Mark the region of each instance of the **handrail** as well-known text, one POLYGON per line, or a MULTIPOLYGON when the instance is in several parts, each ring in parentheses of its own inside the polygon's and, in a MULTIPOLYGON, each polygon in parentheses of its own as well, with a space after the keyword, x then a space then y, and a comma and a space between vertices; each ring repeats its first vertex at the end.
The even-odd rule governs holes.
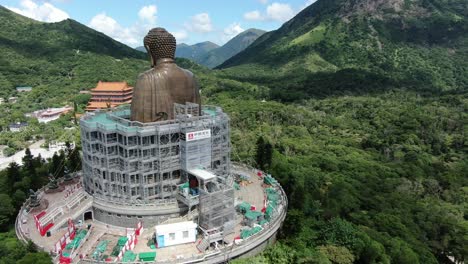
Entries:
MULTIPOLYGON (((204 254, 201 256, 194 256, 181 259, 157 261, 157 263, 198 263, 206 261, 213 260, 217 257, 222 258, 219 262, 223 262, 230 256, 237 256, 251 250, 265 241, 275 233, 277 232, 286 217, 288 204, 287 196, 279 182, 274 185, 281 193, 281 202, 278 208, 279 214, 277 213, 272 216, 272 220, 267 227, 265 227, 259 232, 245 239, 238 245, 234 244, 234 243, 209 254, 204 254)), ((96 263, 98 262, 88 259, 84 259, 79 261, 84 264, 91 263, 96 263)), ((141 264, 146 262, 129 262, 135 264, 141 264)), ((123 262, 114 262, 118 264, 123 264, 123 262)), ((252 169, 256 168, 251 167, 252 169)))

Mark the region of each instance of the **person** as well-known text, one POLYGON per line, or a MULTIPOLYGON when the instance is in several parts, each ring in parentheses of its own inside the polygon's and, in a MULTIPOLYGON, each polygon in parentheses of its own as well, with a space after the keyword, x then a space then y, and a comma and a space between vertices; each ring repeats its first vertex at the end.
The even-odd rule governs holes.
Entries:
POLYGON ((174 119, 174 103, 183 104, 187 102, 195 103, 200 105, 200 96, 198 83, 191 72, 177 66, 174 59, 176 47, 176 41, 173 35, 162 28, 155 28, 150 30, 144 39, 144 45, 151 59, 152 69, 149 70, 139 75, 134 90, 131 106, 131 120, 146 123, 174 119))

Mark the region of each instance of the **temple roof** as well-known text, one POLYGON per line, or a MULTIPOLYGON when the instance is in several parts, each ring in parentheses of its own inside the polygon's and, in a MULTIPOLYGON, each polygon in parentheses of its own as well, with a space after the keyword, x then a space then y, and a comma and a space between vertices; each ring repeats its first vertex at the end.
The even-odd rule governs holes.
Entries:
POLYGON ((105 82, 99 81, 97 87, 91 90, 94 92, 97 91, 121 91, 131 89, 133 89, 133 87, 129 87, 127 82, 105 82))
MULTIPOLYGON (((92 109, 100 109, 107 108, 108 106, 108 102, 89 102, 86 108, 89 110, 92 109)), ((111 102, 110 102, 110 107, 114 107, 120 104, 117 103, 111 102)))

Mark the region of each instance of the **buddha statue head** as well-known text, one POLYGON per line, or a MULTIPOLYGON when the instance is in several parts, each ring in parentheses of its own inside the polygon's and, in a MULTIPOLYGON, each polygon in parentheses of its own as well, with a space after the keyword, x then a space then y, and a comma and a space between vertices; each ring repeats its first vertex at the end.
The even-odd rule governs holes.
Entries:
POLYGON ((157 61, 160 59, 174 59, 175 55, 176 45, 176 40, 174 36, 168 32, 163 28, 152 28, 144 38, 144 45, 147 51, 151 58, 152 66, 155 66, 157 61))

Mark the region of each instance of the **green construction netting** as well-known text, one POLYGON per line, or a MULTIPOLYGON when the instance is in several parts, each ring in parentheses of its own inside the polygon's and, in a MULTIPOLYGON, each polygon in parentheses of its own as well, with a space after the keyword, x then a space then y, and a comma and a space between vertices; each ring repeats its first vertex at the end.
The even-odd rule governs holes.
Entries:
POLYGON ((267 196, 268 201, 277 201, 279 198, 278 194, 274 193, 268 193, 267 196))
POLYGON ((156 252, 142 252, 144 253, 140 253, 139 256, 140 261, 154 261, 156 258, 156 252))
POLYGON ((274 208, 272 206, 268 205, 265 212, 265 218, 269 220, 272 214, 273 214, 274 208))
POLYGON ((68 244, 67 243, 66 249, 70 250, 74 248, 75 250, 80 244, 82 239, 86 236, 87 232, 87 230, 86 230, 82 229, 84 230, 79 230, 76 234, 74 239, 68 244))
POLYGON ((119 238, 118 241, 117 245, 122 246, 124 246, 128 239, 128 238, 129 237, 123 236, 119 238))
POLYGON ((184 189, 185 188, 189 188, 189 183, 187 182, 179 186, 180 190, 184 189))
POLYGON ((269 222, 267 219, 263 219, 263 220, 259 222, 259 225, 263 225, 269 222))
POLYGON ((257 233, 261 231, 263 228, 259 226, 257 226, 251 229, 251 233, 252 235, 257 233))
POLYGON ((92 257, 95 259, 97 259, 100 255, 101 254, 107 249, 108 243, 111 241, 105 240, 103 241, 101 241, 97 246, 94 252, 93 253, 92 257))
POLYGON ((273 177, 267 176, 265 177, 264 178, 264 183, 270 185, 276 184, 277 182, 273 177))
POLYGON ((246 218, 250 220, 257 220, 259 216, 263 215, 262 214, 261 212, 255 211, 248 211, 245 215, 246 218))
POLYGON ((137 256, 137 254, 133 253, 133 252, 129 250, 125 252, 122 258, 122 261, 125 262, 132 262, 136 260, 137 256))
POLYGON ((241 239, 244 239, 251 236, 252 234, 251 230, 249 229, 245 229, 243 230, 242 230, 240 235, 241 239))
POLYGON ((250 211, 251 206, 250 204, 246 202, 242 202, 242 203, 238 205, 239 209, 242 213, 246 213, 246 212, 250 211))
POLYGON ((240 185, 238 183, 234 183, 233 186, 236 190, 240 190, 240 185))
POLYGON ((119 253, 123 246, 119 246, 118 244, 114 246, 112 250, 111 256, 118 256, 119 253))

